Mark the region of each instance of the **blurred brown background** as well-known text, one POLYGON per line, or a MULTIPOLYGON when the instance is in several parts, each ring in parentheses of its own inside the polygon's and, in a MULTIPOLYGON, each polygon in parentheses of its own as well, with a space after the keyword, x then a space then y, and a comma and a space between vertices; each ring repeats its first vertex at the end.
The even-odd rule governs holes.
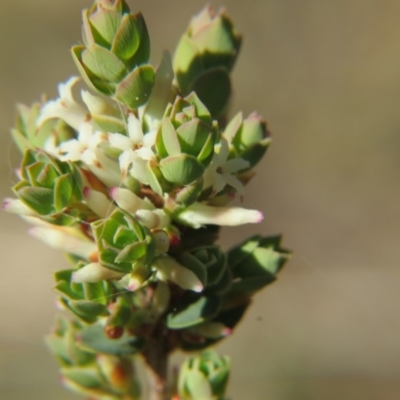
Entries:
MULTIPOLYGON (((232 111, 243 109, 246 114, 255 110, 267 117, 275 140, 246 194, 245 206, 263 209, 266 217, 262 225, 226 230, 223 245, 233 244, 256 230, 266 234, 281 232, 285 234, 284 244, 296 254, 280 276, 280 280, 256 297, 255 303, 236 333, 219 347, 219 351, 230 354, 233 360, 233 376, 230 393, 233 400, 393 400, 400 398, 400 295, 399 244, 400 90, 400 2, 396 0, 226 0, 212 4, 227 7, 240 31, 245 35, 244 46, 234 74, 236 93, 232 111)), ((64 266, 62 257, 25 234, 27 226, 15 216, 1 213, 0 233, 3 258, 0 281, 0 399, 64 400, 76 398, 57 384, 57 366, 43 344, 43 335, 49 331, 55 312, 51 272, 64 266)), ((13 124, 15 102, 31 103, 44 92, 55 98, 57 84, 77 72, 69 55, 68 47, 80 40, 81 8, 91 5, 89 1, 14 0, 2 2, 0 10, 0 39, 1 197, 10 196, 13 167, 17 166, 17 153, 12 146, 8 130, 13 124)), ((132 9, 143 10, 153 40, 152 61, 157 64, 163 49, 173 49, 190 16, 199 10, 204 3, 197 0, 132 1, 132 9)))

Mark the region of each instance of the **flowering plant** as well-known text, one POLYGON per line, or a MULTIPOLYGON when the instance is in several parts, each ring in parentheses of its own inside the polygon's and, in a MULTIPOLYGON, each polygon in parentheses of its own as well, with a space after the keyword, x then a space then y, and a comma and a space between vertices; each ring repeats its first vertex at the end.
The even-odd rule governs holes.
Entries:
POLYGON ((254 293, 273 281, 290 254, 280 247, 280 237, 254 236, 225 253, 216 243, 219 227, 261 222, 261 211, 229 206, 233 198, 244 195, 244 187, 254 175, 253 169, 263 156, 271 140, 265 121, 255 112, 245 119, 240 112, 228 122, 227 115, 232 90, 230 73, 239 51, 241 38, 227 15, 207 7, 193 18, 178 45, 173 60, 166 51, 156 69, 149 63, 150 39, 142 13, 132 13, 124 0, 96 0, 92 7, 83 13, 83 44, 72 47, 72 55, 83 79, 91 91, 81 90, 79 100, 73 92, 81 78, 73 77, 59 86, 59 98, 19 109, 13 137, 24 156, 18 172, 20 180, 13 188, 15 198, 6 199, 4 205, 7 211, 19 214, 32 225, 30 233, 68 255, 72 268, 56 272, 54 278, 60 306, 72 314, 72 318, 61 317, 47 341, 60 364, 64 384, 92 399, 138 399, 142 392, 134 367, 135 358, 142 357, 148 367, 151 399, 223 399, 229 375, 230 361, 209 350, 190 357, 183 365, 176 385, 168 384, 168 356, 175 350, 198 351, 206 349, 230 335, 248 307, 254 293))

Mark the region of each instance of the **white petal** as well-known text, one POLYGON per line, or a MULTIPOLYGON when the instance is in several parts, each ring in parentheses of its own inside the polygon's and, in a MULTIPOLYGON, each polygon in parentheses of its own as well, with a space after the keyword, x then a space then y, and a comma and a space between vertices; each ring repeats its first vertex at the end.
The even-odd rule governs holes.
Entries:
POLYGON ((170 281, 176 284, 182 288, 187 290, 191 290, 196 292, 200 292, 203 290, 203 286, 201 282, 193 272, 180 264, 174 259, 171 257, 166 256, 164 257, 160 257, 156 259, 153 265, 157 270, 156 278, 163 282, 167 282, 170 281))
POLYGON ((143 200, 138 196, 131 191, 127 189, 117 187, 113 187, 110 191, 110 195, 112 198, 118 205, 120 207, 134 216, 138 209, 150 210, 155 207, 148 202, 143 200))
POLYGON ((112 146, 122 150, 126 150, 131 148, 132 147, 132 143, 131 139, 124 135, 118 133, 108 134, 108 139, 110 143, 112 146))
POLYGON ((136 117, 134 114, 129 114, 128 119, 128 131, 129 137, 135 145, 136 144, 141 144, 143 139, 143 133, 140 122, 136 117))
POLYGON ((37 226, 30 229, 29 233, 47 244, 54 249, 62 251, 76 255, 89 260, 97 259, 97 247, 95 243, 85 237, 85 236, 75 229, 70 227, 53 227, 37 226))
POLYGON ((84 187, 83 194, 87 204, 96 214, 102 218, 106 218, 115 210, 115 206, 112 203, 107 197, 107 196, 102 193, 95 190, 88 188, 90 187, 84 187))
POLYGON ((215 173, 214 179, 214 183, 213 187, 214 191, 216 194, 223 190, 226 185, 226 181, 223 175, 219 174, 220 173, 215 173))
POLYGON ((30 208, 24 204, 21 200, 17 199, 9 198, 5 198, 3 202, 3 209, 8 212, 26 216, 37 216, 38 214, 30 208))
POLYGON ((155 142, 157 131, 158 130, 154 129, 145 134, 143 138, 143 143, 144 147, 151 148, 155 143, 155 142))
POLYGON ((143 147, 136 150, 135 151, 135 155, 136 153, 137 157, 147 161, 153 158, 154 158, 154 154, 152 150, 150 148, 146 147, 143 147))
POLYGON ((246 160, 239 158, 234 158, 236 159, 231 159, 225 162, 226 163, 222 166, 224 172, 229 173, 234 173, 247 168, 250 166, 250 163, 246 160))
POLYGON ((141 209, 137 210, 135 214, 134 214, 136 219, 143 225, 150 229, 154 229, 158 227, 160 223, 160 219, 157 214, 152 211, 148 210, 141 209))
POLYGON ((244 191, 244 187, 242 183, 236 177, 232 175, 228 175, 225 177, 226 183, 226 184, 234 188, 239 195, 243 195, 244 191))
POLYGON ((100 263, 92 263, 88 264, 82 268, 81 268, 72 274, 72 278, 73 282, 80 283, 93 283, 98 282, 103 280, 116 279, 120 279, 124 274, 109 269, 104 267, 100 263))
POLYGON ((140 182, 146 185, 150 184, 149 183, 147 172, 147 168, 148 161, 139 158, 135 156, 132 160, 132 163, 130 171, 131 176, 132 176, 140 182))
POLYGON ((60 98, 47 102, 43 107, 36 124, 39 126, 48 119, 59 118, 65 121, 69 125, 78 131, 80 125, 88 119, 88 111, 85 109, 74 100, 72 94, 72 87, 80 78, 73 77, 64 84, 59 84, 59 90, 60 98))
POLYGON ((227 160, 229 153, 229 146, 227 141, 225 138, 221 138, 219 149, 219 150, 217 153, 221 164, 226 162, 225 161, 227 160))
POLYGON ((126 176, 128 171, 131 164, 132 150, 130 149, 122 152, 119 157, 119 164, 122 176, 124 177, 126 176))
POLYGON ((73 86, 81 80, 81 78, 76 76, 71 76, 65 83, 61 83, 58 85, 58 89, 60 97, 61 98, 71 103, 75 102, 75 101, 72 95, 72 90, 73 86))
POLYGON ((262 221, 263 215, 259 210, 250 210, 238 207, 217 207, 209 206, 199 203, 194 203, 179 214, 179 219, 188 225, 198 228, 204 225, 236 226, 248 223, 258 223, 262 221))

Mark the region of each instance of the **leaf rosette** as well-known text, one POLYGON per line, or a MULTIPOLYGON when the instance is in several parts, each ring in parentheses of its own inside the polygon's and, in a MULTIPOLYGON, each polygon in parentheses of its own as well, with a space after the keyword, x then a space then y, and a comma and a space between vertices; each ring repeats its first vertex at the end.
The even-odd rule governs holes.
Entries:
POLYGON ((99 250, 99 261, 104 267, 114 271, 127 274, 134 273, 140 273, 144 280, 150 271, 150 264, 155 256, 156 248, 156 243, 152 234, 149 229, 139 223, 134 217, 120 209, 117 209, 107 218, 96 221, 91 224, 93 233, 99 250))
POLYGON ((78 169, 73 163, 63 162, 43 151, 37 151, 28 149, 25 153, 20 169, 21 181, 12 188, 14 192, 22 203, 49 222, 62 225, 68 225, 76 222, 76 218, 82 218, 82 213, 88 213, 90 212, 85 205, 81 203, 82 199, 82 178, 78 169))
POLYGON ((205 247, 196 248, 192 250, 184 252, 180 257, 180 262, 187 268, 196 274, 202 283, 205 289, 208 289, 213 292, 218 292, 222 291, 228 287, 230 282, 229 272, 227 269, 227 263, 225 254, 220 250, 218 246, 203 246, 205 247))

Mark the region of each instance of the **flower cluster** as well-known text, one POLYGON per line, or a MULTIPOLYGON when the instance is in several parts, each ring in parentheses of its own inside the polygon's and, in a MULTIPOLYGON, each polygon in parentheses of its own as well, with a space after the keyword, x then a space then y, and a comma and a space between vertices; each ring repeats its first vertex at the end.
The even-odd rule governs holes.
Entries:
MULTIPOLYGON (((157 69, 148 64, 150 49, 148 32, 142 14, 132 14, 124 0, 97 0, 91 9, 85 11, 83 19, 83 44, 72 48, 73 57, 84 80, 93 92, 81 88, 80 99, 74 91, 81 78, 73 77, 59 86, 59 98, 20 109, 13 136, 24 156, 18 174, 21 180, 13 189, 16 198, 5 199, 4 208, 20 215, 33 225, 30 232, 51 246, 68 254, 73 268, 55 273, 56 288, 62 307, 72 312, 79 321, 71 325, 65 322, 50 341, 64 364, 63 373, 70 386, 82 387, 81 361, 66 360, 58 345, 76 332, 86 361, 91 365, 126 364, 125 357, 134 353, 149 354, 154 339, 161 330, 166 354, 176 348, 195 350, 206 348, 230 334, 246 309, 254 292, 273 281, 289 254, 279 247, 279 238, 254 237, 225 254, 215 243, 219 226, 232 226, 260 222, 263 217, 261 211, 229 206, 233 198, 244 195, 244 187, 254 175, 253 169, 263 156, 271 140, 264 120, 255 113, 244 119, 240 112, 229 123, 224 123, 231 91, 230 74, 242 40, 227 16, 207 8, 194 18, 178 46, 173 59, 166 53, 157 69), (104 361, 85 355, 85 351, 102 354, 104 361)), ((108 383, 102 381, 95 387, 99 394, 108 393, 113 398, 108 383)), ((183 398, 194 398, 190 379, 183 398)), ((127 380, 130 392, 136 390, 135 384, 127 380)), ((83 392, 97 398, 86 386, 83 392)))

